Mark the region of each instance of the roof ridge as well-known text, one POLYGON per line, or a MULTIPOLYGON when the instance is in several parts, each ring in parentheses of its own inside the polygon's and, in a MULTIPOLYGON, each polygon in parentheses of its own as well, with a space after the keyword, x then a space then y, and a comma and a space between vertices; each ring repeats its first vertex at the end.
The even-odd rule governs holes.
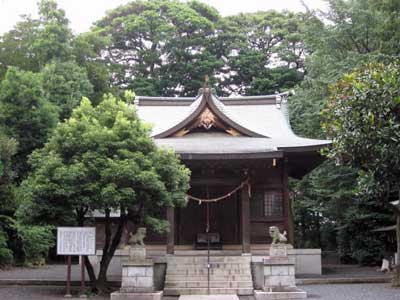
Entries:
MULTIPOLYGON (((215 95, 219 100, 228 101, 252 100, 275 100, 277 95, 277 94, 272 94, 274 95, 266 95, 244 96, 221 96, 215 95)), ((178 96, 180 97, 160 96, 146 96, 138 95, 134 98, 141 100, 152 100, 167 101, 172 100, 170 101, 179 100, 195 100, 199 97, 198 96, 190 97, 178 96)), ((285 93, 279 93, 278 95, 283 95, 287 93, 285 93)))

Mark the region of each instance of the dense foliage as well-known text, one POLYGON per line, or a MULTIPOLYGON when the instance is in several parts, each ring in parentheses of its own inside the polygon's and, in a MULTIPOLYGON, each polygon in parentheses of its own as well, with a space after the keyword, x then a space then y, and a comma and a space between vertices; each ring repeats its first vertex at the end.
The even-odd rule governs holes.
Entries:
MULTIPOLYGON (((348 166, 338 166, 334 160, 327 161, 300 181, 290 182, 294 203, 297 246, 338 250, 344 261, 368 264, 376 262, 382 255, 385 235, 369 233, 373 228, 394 223, 392 213, 376 201, 377 197, 385 202, 397 197, 398 183, 398 117, 397 88, 398 64, 393 62, 400 53, 399 35, 400 5, 398 0, 328 0, 329 8, 326 13, 311 10, 301 13, 268 11, 223 17, 212 7, 197 1, 157 0, 135 0, 110 11, 94 24, 90 32, 74 35, 64 12, 54 0, 41 0, 39 4, 38 18, 25 17, 0 39, 0 265, 12 262, 41 263, 52 243, 49 228, 40 226, 63 224, 83 224, 85 212, 98 208, 107 215, 114 208, 139 222, 146 222, 162 231, 167 224, 157 217, 160 207, 182 204, 187 174, 179 165, 173 153, 157 151, 148 136, 148 126, 139 122, 135 112, 120 100, 128 88, 141 95, 194 96, 203 83, 205 75, 209 75, 211 83, 221 95, 258 95, 296 88, 296 95, 290 98, 291 123, 297 133, 306 137, 324 138, 328 135, 321 126, 321 112, 330 100, 325 119, 325 128, 334 140, 334 148, 330 153, 342 162, 351 162, 348 166), (44 248, 37 248, 34 241, 45 240, 44 248), (127 212, 126 206, 135 207, 127 212)), ((107 267, 119 237, 108 244, 99 282, 104 281, 107 267)))
POLYGON ((333 140, 333 145, 329 152, 329 156, 338 160, 342 163, 359 168, 358 189, 363 198, 373 199, 381 205, 389 206, 390 200, 398 199, 400 192, 400 160, 399 156, 400 150, 400 82, 399 63, 396 61, 390 64, 375 63, 366 65, 346 75, 331 88, 331 97, 323 114, 324 120, 324 127, 328 134, 333 140))
POLYGON ((179 95, 194 96, 203 83, 205 75, 209 75, 218 90, 229 94, 233 92, 245 94, 262 94, 272 93, 280 89, 294 87, 302 78, 304 51, 301 39, 302 28, 300 15, 291 13, 263 12, 252 14, 243 14, 232 17, 222 18, 215 9, 197 1, 182 2, 178 1, 160 0, 140 1, 131 2, 107 13, 107 16, 96 23, 95 32, 110 38, 110 42, 104 49, 105 60, 112 66, 114 84, 120 87, 133 89, 137 94, 150 95, 179 95))
POLYGON ((333 140, 333 146, 329 153, 331 157, 336 158, 360 169, 360 182, 363 193, 383 200, 389 200, 392 192, 400 191, 400 134, 400 65, 397 61, 390 64, 369 64, 348 74, 331 88, 331 96, 324 114, 324 127, 328 134, 333 140))
POLYGON ((58 125, 43 148, 34 152, 30 160, 33 170, 31 174, 22 184, 25 198, 18 212, 20 218, 32 223, 41 223, 62 224, 68 222, 67 218, 75 217, 75 224, 83 225, 88 212, 99 211, 105 213, 105 225, 104 230, 105 242, 97 281, 92 269, 89 274, 95 287, 102 289, 105 283, 107 269, 111 259, 120 242, 124 227, 128 220, 132 220, 136 223, 149 225, 162 233, 170 225, 158 217, 161 208, 186 205, 186 192, 189 186, 190 172, 180 162, 174 153, 157 148, 149 134, 149 126, 139 121, 134 107, 108 94, 104 99, 98 106, 94 107, 87 98, 83 99, 79 107, 73 110, 72 116, 65 122, 58 125), (111 234, 110 213, 117 211, 121 214, 115 231, 111 234))
MULTIPOLYGON (((400 53, 400 47, 394 38, 399 33, 394 29, 399 23, 398 1, 357 1, 329 0, 329 12, 323 13, 310 10, 304 26, 304 42, 309 53, 305 61, 306 75, 296 91, 296 95, 290 99, 291 122, 296 132, 307 137, 325 138, 326 134, 321 126, 321 112, 326 105, 330 96, 329 86, 333 84, 355 68, 377 60, 387 64, 400 53)), ((334 163, 328 163, 321 166, 298 183, 294 183, 295 207, 301 209, 301 217, 306 221, 300 222, 300 215, 296 214, 297 229, 305 234, 305 239, 311 241, 314 246, 322 238, 321 248, 328 250, 338 248, 341 257, 347 262, 357 252, 380 248, 374 246, 382 238, 377 234, 371 234, 371 223, 377 210, 384 215, 372 224, 376 227, 394 224, 391 212, 379 205, 373 204, 370 198, 356 191, 359 170, 357 166, 338 166, 334 163), (318 174, 324 174, 324 181, 330 182, 329 189, 333 194, 343 194, 343 197, 330 197, 330 193, 323 195, 314 192, 320 188, 321 178, 318 174), (304 229, 304 223, 314 224, 316 220, 323 225, 320 237, 315 230, 315 226, 304 229), (334 244, 325 242, 325 236, 337 237, 334 244), (341 207, 345 204, 344 211, 335 217, 335 207, 341 207), (354 245, 348 248, 343 241, 352 239, 354 245), (321 211, 321 206, 325 212, 316 215, 313 211, 321 211), (358 224, 357 215, 364 222, 358 224), (351 232, 347 229, 352 227, 351 232)), ((380 253, 372 255, 366 253, 365 257, 381 257, 385 249, 381 247, 380 253)), ((378 259, 356 259, 355 262, 372 263, 378 259)), ((332 119, 333 124, 337 121, 332 119)))

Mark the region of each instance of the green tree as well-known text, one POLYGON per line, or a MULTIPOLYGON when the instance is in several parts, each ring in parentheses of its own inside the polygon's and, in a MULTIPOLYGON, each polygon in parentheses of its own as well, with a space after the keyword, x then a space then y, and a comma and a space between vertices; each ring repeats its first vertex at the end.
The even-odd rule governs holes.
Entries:
POLYGON ((101 101, 104 94, 110 92, 117 93, 118 90, 111 88, 111 77, 109 68, 101 57, 102 51, 109 42, 109 38, 102 36, 98 33, 94 32, 81 33, 73 39, 72 43, 75 60, 78 65, 86 69, 88 79, 93 87, 93 93, 89 96, 92 102, 95 106, 101 101))
POLYGON ((58 8, 56 0, 42 0, 38 3, 39 13, 39 29, 37 33, 37 37, 31 45, 36 55, 35 59, 38 63, 40 69, 47 63, 54 59, 65 61, 72 59, 72 48, 71 43, 72 37, 72 33, 68 25, 69 22, 65 15, 65 11, 58 8))
MULTIPOLYGON (((8 68, 13 66, 26 71, 39 72, 44 71, 49 76, 54 74, 55 78, 49 82, 49 86, 44 87, 51 89, 51 96, 55 96, 56 100, 50 99, 53 103, 61 102, 61 119, 67 118, 72 108, 78 104, 82 95, 92 97, 95 103, 99 103, 103 94, 110 91, 110 75, 105 63, 100 59, 102 50, 109 39, 93 32, 85 33, 75 36, 72 33, 64 11, 58 7, 56 2, 52 0, 43 0, 38 3, 39 19, 33 19, 25 16, 22 21, 18 22, 13 29, 0 37, 0 82, 4 77, 8 68), (58 88, 50 84, 61 84, 58 88), (87 80, 89 80, 92 87, 88 86, 87 80)), ((46 78, 46 83, 50 78, 46 78)))
POLYGON ((74 216, 77 225, 84 225, 87 211, 101 210, 105 215, 105 241, 97 279, 88 260, 85 261, 93 286, 101 291, 105 289, 107 269, 121 239, 123 229, 128 219, 134 219, 143 224, 149 224, 158 231, 166 230, 169 226, 166 221, 157 217, 163 208, 185 205, 190 173, 180 162, 174 153, 157 148, 149 135, 149 127, 139 120, 134 107, 108 94, 97 107, 93 107, 88 99, 84 99, 79 107, 74 110, 70 119, 58 125, 44 148, 33 153, 30 162, 34 171, 21 186, 25 199, 18 213, 26 222, 58 224, 65 219, 65 215, 74 216), (110 211, 119 211, 121 215, 114 234, 111 230, 110 211))
POLYGON ((27 156, 35 149, 43 146, 46 140, 48 135, 56 125, 58 115, 55 108, 46 98, 42 86, 40 75, 30 72, 21 71, 15 68, 10 67, 7 72, 4 79, 0 84, 0 127, 7 135, 16 139, 19 144, 18 150, 15 156, 15 161, 17 164, 18 175, 24 175, 28 168, 26 164, 27 156))
POLYGON ((43 87, 47 99, 57 107, 59 111, 59 119, 64 120, 68 118, 73 110, 79 103, 82 98, 90 96, 93 92, 93 88, 87 76, 86 70, 72 61, 65 62, 53 61, 53 62, 45 66, 41 72, 43 87))
MULTIPOLYGON (((333 84, 354 68, 374 60, 391 61, 393 56, 398 55, 400 48, 394 37, 399 36, 395 25, 399 23, 398 14, 398 1, 385 0, 373 1, 356 0, 352 1, 330 0, 328 12, 324 13, 308 10, 303 26, 303 38, 307 55, 305 59, 305 78, 296 89, 296 95, 290 98, 290 112, 292 125, 296 133, 304 136, 318 138, 325 138, 326 134, 321 126, 322 118, 320 113, 324 108, 329 97, 329 85, 333 84)), ((353 194, 353 197, 343 197, 349 201, 349 207, 352 211, 360 209, 360 213, 354 213, 353 216, 364 216, 369 208, 372 216, 376 207, 368 204, 370 200, 357 195, 352 187, 347 185, 344 179, 339 176, 344 172, 343 167, 330 163, 321 166, 326 177, 331 179, 333 191, 343 190, 343 193, 353 194), (358 203, 364 203, 361 207, 358 203)), ((319 183, 314 181, 320 178, 307 175, 296 189, 301 194, 311 195, 311 201, 297 197, 299 207, 306 206, 311 209, 301 211, 307 213, 313 210, 319 211, 320 206, 308 206, 311 203, 319 205, 320 201, 315 198, 316 194, 312 191, 307 191, 306 188, 317 188, 319 183)), ((372 237, 369 226, 358 226, 358 237, 367 236, 372 237)), ((346 216, 338 221, 338 228, 342 228, 356 223, 346 216)), ((340 229, 338 231, 339 252, 348 254, 348 250, 341 248, 344 244, 340 242, 342 234, 340 229)), ((352 167, 354 175, 358 172, 357 168, 352 167)), ((356 247, 362 243, 355 243, 352 252, 356 247)), ((310 220, 313 214, 309 214, 310 220)))
POLYGON ((323 13, 309 10, 303 26, 303 37, 306 49, 309 54, 306 58, 305 63, 306 76, 296 91, 296 96, 291 99, 291 114, 295 130, 313 137, 323 137, 324 133, 320 127, 321 120, 320 113, 324 107, 329 96, 329 86, 357 67, 378 59, 386 59, 390 61, 392 56, 400 54, 400 45, 394 38, 399 34, 396 25, 399 21, 397 17, 399 12, 391 9, 396 7, 396 1, 377 0, 379 1, 363 0, 344 1, 340 0, 328 0, 329 8, 328 13, 323 13))
MULTIPOLYGON (((389 201, 400 198, 400 160, 398 154, 400 150, 400 65, 397 61, 390 64, 372 63, 360 68, 349 74, 332 87, 331 91, 332 95, 324 112, 324 128, 333 140, 333 145, 327 154, 332 158, 352 166, 359 168, 359 192, 374 199, 382 205, 390 206, 389 201)), ((398 219, 398 253, 400 253, 400 209, 394 209, 398 219)))
POLYGON ((0 200, 1 206, 0 211, 0 215, 8 215, 15 210, 16 206, 15 202, 13 200, 13 188, 14 190, 13 180, 16 175, 13 165, 12 158, 17 153, 18 144, 16 140, 12 138, 9 138, 2 133, 0 133, 0 200))
POLYGON ((95 31, 112 38, 109 44, 105 49, 106 60, 112 65, 112 71, 114 75, 114 82, 115 86, 133 88, 137 93, 149 95, 196 95, 204 80, 204 76, 212 74, 223 65, 223 61, 212 55, 208 43, 214 38, 215 32, 214 24, 220 17, 216 10, 204 4, 194 1, 183 3, 179 1, 161 0, 138 0, 119 7, 107 13, 106 17, 96 23, 95 31))
POLYGON ((345 212, 354 204, 357 199, 354 187, 357 181, 357 173, 354 169, 347 167, 336 168, 333 162, 328 160, 301 180, 297 181, 292 181, 290 186, 294 202, 294 218, 296 234, 296 246, 300 248, 321 248, 324 250, 335 250, 336 246, 336 233, 338 229, 345 224, 345 212))
POLYGON ((267 11, 254 13, 242 14, 225 18, 227 23, 235 30, 235 36, 231 38, 232 42, 228 46, 229 52, 225 54, 226 65, 224 71, 225 79, 222 83, 225 89, 231 92, 250 95, 271 94, 280 89, 288 89, 292 88, 302 80, 305 49, 302 39, 303 29, 303 15, 286 12, 267 11))
POLYGON ((17 150, 17 143, 15 139, 9 138, 2 133, 0 133, 0 208, 0 266, 10 265, 13 261, 13 253, 9 246, 9 238, 7 233, 12 225, 13 221, 11 217, 16 207, 16 204, 14 200, 14 187, 13 180, 15 173, 13 169, 12 158, 17 150))
POLYGON ((9 66, 14 66, 24 70, 38 72, 49 62, 54 59, 64 61, 72 59, 72 45, 71 47, 72 33, 68 26, 68 21, 63 10, 57 7, 57 3, 53 0, 42 0, 38 3, 39 11, 39 19, 33 19, 27 16, 23 16, 23 20, 17 23, 13 29, 0 37, 0 80, 2 79, 9 66))
POLYGON ((23 21, 17 23, 14 28, 0 37, 0 81, 3 79, 8 67, 13 66, 17 66, 22 69, 26 70, 37 71, 39 70, 38 62, 34 58, 36 54, 32 47, 33 44, 37 37, 37 33, 39 24, 39 21, 23 15, 23 21))

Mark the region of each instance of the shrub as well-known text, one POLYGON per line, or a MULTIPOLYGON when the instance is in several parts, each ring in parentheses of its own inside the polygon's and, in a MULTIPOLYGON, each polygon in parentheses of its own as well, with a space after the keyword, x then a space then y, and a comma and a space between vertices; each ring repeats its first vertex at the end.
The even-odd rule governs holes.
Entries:
POLYGON ((22 242, 22 249, 24 256, 24 260, 25 264, 30 265, 43 265, 47 256, 49 250, 54 244, 54 236, 52 232, 53 227, 49 226, 39 226, 25 225, 17 224, 17 232, 19 240, 22 242))
POLYGON ((3 267, 12 264, 13 260, 13 256, 12 251, 8 248, 7 241, 7 236, 5 232, 1 229, 0 230, 0 267, 3 267))

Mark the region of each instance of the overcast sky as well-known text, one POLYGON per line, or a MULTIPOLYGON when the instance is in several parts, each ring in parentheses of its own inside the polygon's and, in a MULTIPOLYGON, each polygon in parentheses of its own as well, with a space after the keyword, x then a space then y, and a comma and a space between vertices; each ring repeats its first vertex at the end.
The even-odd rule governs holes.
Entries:
MULTIPOLYGON (((104 16, 105 12, 129 1, 130 0, 57 0, 59 6, 65 10, 68 18, 71 23, 70 25, 75 33, 83 32, 88 30, 93 22, 104 16)), ((295 11, 304 11, 301 0, 200 0, 218 9, 223 16, 235 14, 242 12, 252 12, 271 9, 281 10, 285 9, 295 11)), ((37 6, 37 0, 0 0, 0 34, 10 30, 16 22, 20 20, 20 15, 25 14, 36 16, 37 6)), ((324 0, 303 0, 310 8, 319 9, 324 9, 326 6, 324 0)))

